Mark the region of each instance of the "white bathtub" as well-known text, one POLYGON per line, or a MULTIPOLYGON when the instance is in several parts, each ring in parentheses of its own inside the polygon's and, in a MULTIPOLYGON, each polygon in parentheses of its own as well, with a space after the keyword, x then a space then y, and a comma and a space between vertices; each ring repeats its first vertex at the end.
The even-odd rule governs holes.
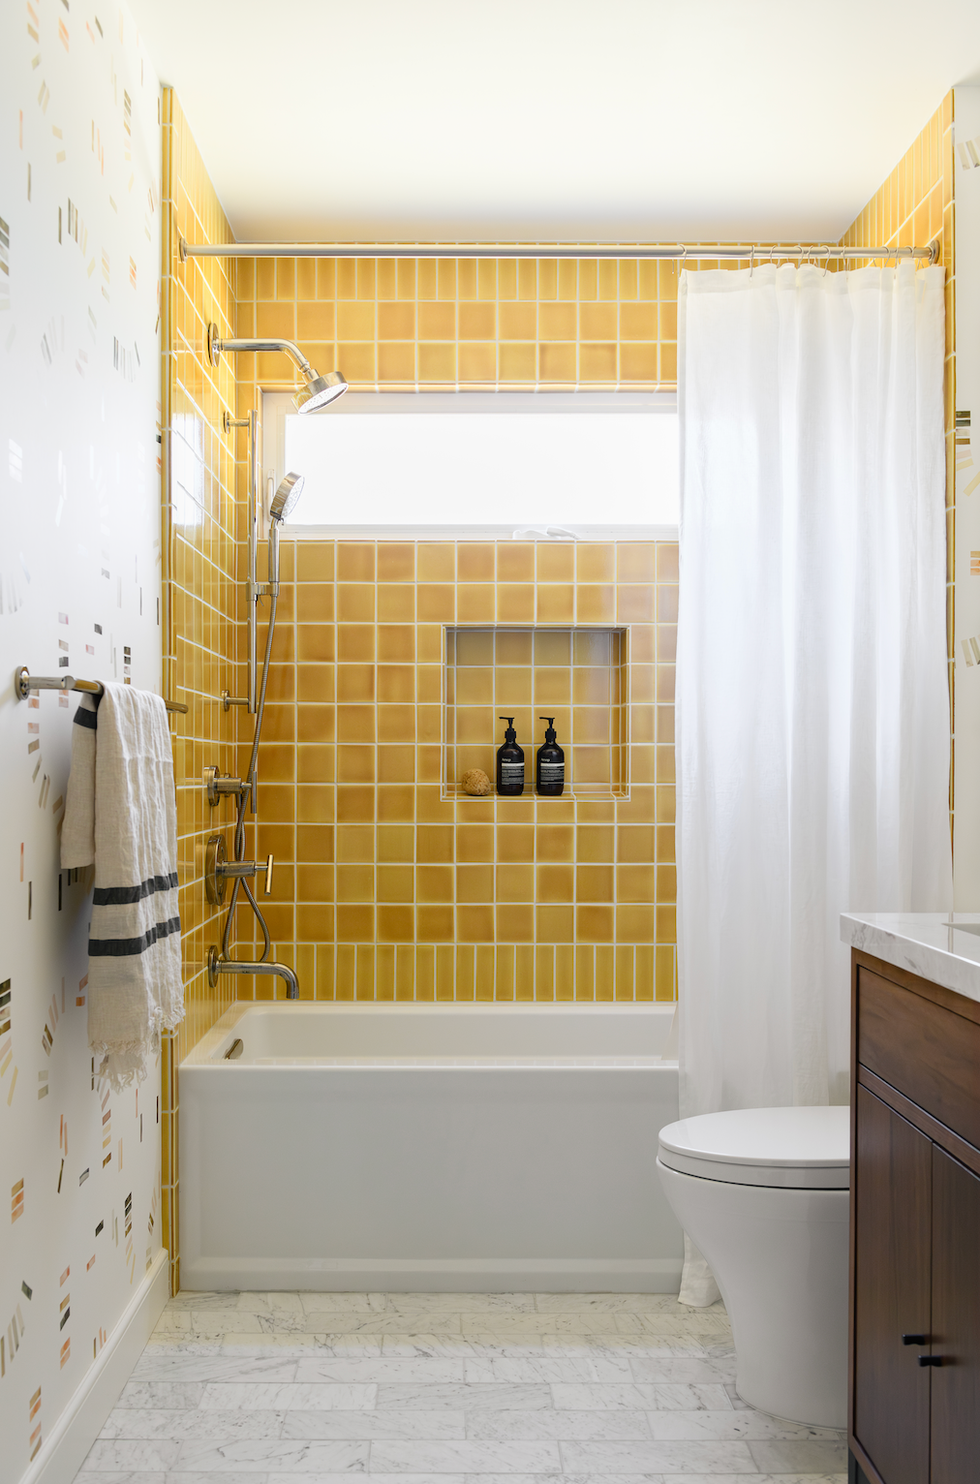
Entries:
POLYGON ((239 1003, 227 1012, 179 1067, 181 1284, 186 1289, 289 1289, 428 1291, 677 1291, 683 1236, 663 1196, 655 1167, 659 1129, 679 1117, 672 1005, 476 1005, 239 1003), (237 1061, 224 1056, 239 1037, 245 1048, 237 1061))

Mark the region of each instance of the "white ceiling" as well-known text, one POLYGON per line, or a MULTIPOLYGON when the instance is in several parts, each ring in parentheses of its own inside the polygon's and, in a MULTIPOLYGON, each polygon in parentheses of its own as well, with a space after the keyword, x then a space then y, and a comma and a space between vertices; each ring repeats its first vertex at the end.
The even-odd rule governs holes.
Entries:
POLYGON ((672 0, 319 0, 128 0, 161 80, 175 87, 238 240, 817 240, 838 238, 955 83, 980 79, 980 4, 971 0, 835 0, 672 0))

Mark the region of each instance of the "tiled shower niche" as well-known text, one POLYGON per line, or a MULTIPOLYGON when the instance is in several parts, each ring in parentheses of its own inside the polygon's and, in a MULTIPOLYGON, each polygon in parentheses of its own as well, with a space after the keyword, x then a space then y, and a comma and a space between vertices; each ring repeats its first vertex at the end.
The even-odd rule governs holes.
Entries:
POLYGON ((513 716, 519 744, 525 752, 525 797, 534 797, 535 752, 544 740, 547 717, 553 717, 558 743, 565 751, 565 796, 595 799, 627 799, 629 795, 629 736, 628 629, 624 627, 447 627, 445 633, 444 733, 443 796, 466 800, 459 781, 469 769, 482 769, 494 783, 496 751, 505 739, 506 717, 513 716))

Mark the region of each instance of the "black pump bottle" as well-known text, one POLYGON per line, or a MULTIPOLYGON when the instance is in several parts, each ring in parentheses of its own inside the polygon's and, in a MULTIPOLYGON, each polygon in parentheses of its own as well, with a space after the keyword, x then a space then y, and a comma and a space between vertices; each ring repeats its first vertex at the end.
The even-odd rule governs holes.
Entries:
POLYGON ((505 796, 520 796, 524 790, 524 751, 516 742, 516 731, 513 726, 513 717, 498 717, 508 722, 504 743, 498 750, 496 756, 496 786, 498 794, 505 796))
POLYGON ((536 752, 536 790, 539 795, 548 796, 560 796, 564 791, 564 751, 557 745, 553 717, 539 717, 548 722, 544 742, 536 752))

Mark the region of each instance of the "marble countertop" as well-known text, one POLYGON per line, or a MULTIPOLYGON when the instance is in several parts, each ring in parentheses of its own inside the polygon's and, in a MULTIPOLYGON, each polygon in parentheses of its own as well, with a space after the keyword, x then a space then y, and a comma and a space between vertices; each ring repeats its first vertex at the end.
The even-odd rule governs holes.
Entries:
POLYGON ((840 931, 842 941, 891 965, 906 970, 980 1003, 980 913, 883 913, 861 914, 841 914, 840 931))

